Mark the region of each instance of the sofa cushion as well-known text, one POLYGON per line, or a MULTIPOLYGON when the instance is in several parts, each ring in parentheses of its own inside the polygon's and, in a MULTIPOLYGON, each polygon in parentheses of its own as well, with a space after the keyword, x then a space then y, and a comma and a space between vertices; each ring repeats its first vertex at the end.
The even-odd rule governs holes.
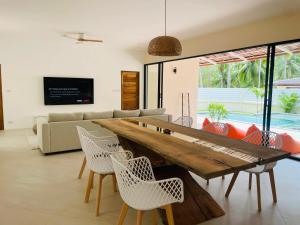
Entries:
POLYGON ((226 124, 228 128, 228 132, 227 137, 235 139, 242 139, 246 136, 246 132, 243 130, 237 127, 232 124, 228 123, 226 123, 226 124))
POLYGON ((140 116, 148 116, 157 115, 161 115, 165 113, 166 109, 164 108, 158 108, 154 109, 144 109, 140 110, 140 116))
POLYGON ((134 117, 138 117, 140 114, 140 110, 114 110, 113 115, 114 118, 119 118, 134 117))
POLYGON ((247 130, 245 136, 246 137, 255 132, 257 132, 261 130, 254 124, 252 124, 247 130))
POLYGON ((51 122, 55 122, 68 121, 72 121, 83 120, 83 114, 82 112, 78 112, 76 113, 49 113, 48 117, 48 121, 51 122))
POLYGON ((83 118, 84 120, 99 119, 113 118, 113 111, 105 111, 101 112, 85 112, 83 116, 83 118))
POLYGON ((202 128, 203 128, 211 123, 209 119, 207 118, 205 118, 202 124, 202 128))
POLYGON ((300 153, 300 141, 295 140, 293 137, 286 133, 282 133, 284 134, 279 134, 282 140, 282 150, 289 152, 293 154, 297 154, 300 153))

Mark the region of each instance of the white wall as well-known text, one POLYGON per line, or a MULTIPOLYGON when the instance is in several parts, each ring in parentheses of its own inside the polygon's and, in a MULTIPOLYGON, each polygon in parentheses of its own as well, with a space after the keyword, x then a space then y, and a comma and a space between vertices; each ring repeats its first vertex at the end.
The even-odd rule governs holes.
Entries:
POLYGON ((39 115, 46 115, 50 112, 98 111, 116 109, 120 108, 121 95, 120 88, 121 83, 120 74, 121 70, 129 70, 140 71, 140 89, 143 94, 143 77, 142 64, 143 52, 130 52, 123 50, 117 49, 107 44, 76 44, 75 41, 62 38, 58 35, 54 38, 46 38, 28 35, 16 35, 12 37, 0 37, 0 62, 2 69, 4 113, 5 129, 25 128, 33 126, 33 117, 39 115), (89 77, 94 78, 94 94, 95 100, 93 105, 46 106, 43 101, 43 76, 89 77))
POLYGON ((198 77, 199 67, 197 59, 186 59, 188 60, 183 60, 165 63, 164 62, 163 100, 163 107, 166 108, 166 113, 171 114, 174 120, 181 116, 181 109, 182 111, 181 102, 181 93, 184 93, 184 116, 188 116, 188 112, 187 91, 190 95, 190 115, 193 117, 194 121, 193 127, 196 125, 196 119, 197 97, 197 91, 198 77), (177 72, 175 75, 172 68, 177 67, 177 72))

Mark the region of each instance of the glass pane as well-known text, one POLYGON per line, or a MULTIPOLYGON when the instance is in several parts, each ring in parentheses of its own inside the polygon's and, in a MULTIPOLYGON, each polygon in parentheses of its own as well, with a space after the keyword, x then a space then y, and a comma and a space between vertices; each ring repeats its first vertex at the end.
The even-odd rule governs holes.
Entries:
POLYGON ((264 90, 266 71, 266 63, 267 47, 257 47, 236 51, 199 57, 198 95, 197 108, 197 127, 200 128, 208 124, 204 123, 205 118, 210 121, 227 123, 233 126, 237 132, 228 135, 230 137, 240 139, 244 137, 249 127, 254 124, 257 128, 262 129, 263 119, 263 112, 264 90))
POLYGON ((283 141, 283 147, 285 150, 294 152, 296 151, 300 152, 300 81, 300 42, 295 43, 285 44, 276 46, 276 51, 274 71, 273 93, 271 121, 271 130, 281 134, 283 141))
POLYGON ((156 65, 150 65, 148 66, 147 81, 147 108, 151 109, 152 108, 157 108, 158 104, 158 79, 159 75, 158 72, 158 64, 154 64, 156 65))

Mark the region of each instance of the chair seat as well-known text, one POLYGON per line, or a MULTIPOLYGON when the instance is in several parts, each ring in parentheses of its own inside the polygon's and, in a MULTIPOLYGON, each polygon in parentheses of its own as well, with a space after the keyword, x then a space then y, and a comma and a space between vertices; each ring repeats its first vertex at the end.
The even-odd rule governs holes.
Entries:
POLYGON ((263 165, 257 165, 256 167, 249 169, 246 170, 246 172, 251 173, 263 173, 265 168, 265 166, 263 165))
MULTIPOLYGON (((113 174, 114 172, 112 164, 112 162, 107 160, 103 160, 102 158, 99 158, 99 160, 94 161, 92 165, 91 163, 89 166, 91 170, 95 172, 95 173, 102 174, 113 174)), ((87 163, 89 164, 89 162, 87 163)))
POLYGON ((257 165, 256 167, 246 170, 246 172, 253 173, 263 173, 275 167, 276 163, 277 162, 272 162, 274 163, 270 163, 263 165, 257 165))
POLYGON ((151 185, 149 181, 149 185, 145 185, 145 183, 139 183, 130 185, 132 186, 129 188, 135 191, 130 191, 127 196, 123 196, 125 200, 128 204, 129 206, 138 210, 150 210, 162 207, 163 206, 174 203, 179 201, 173 196, 173 195, 166 190, 163 189, 159 183, 152 183, 151 185))

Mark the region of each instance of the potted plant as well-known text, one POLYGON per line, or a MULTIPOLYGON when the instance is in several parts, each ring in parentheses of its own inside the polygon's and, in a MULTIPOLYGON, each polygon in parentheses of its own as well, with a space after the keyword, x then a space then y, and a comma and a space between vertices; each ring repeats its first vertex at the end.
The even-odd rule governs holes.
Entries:
POLYGON ((217 122, 227 117, 228 113, 227 109, 225 108, 223 104, 214 103, 210 103, 208 107, 208 110, 209 116, 212 120, 217 122))
POLYGON ((294 109, 296 105, 299 101, 300 96, 296 93, 294 92, 290 94, 284 93, 283 93, 279 96, 280 106, 286 114, 287 113, 291 113, 294 109))

